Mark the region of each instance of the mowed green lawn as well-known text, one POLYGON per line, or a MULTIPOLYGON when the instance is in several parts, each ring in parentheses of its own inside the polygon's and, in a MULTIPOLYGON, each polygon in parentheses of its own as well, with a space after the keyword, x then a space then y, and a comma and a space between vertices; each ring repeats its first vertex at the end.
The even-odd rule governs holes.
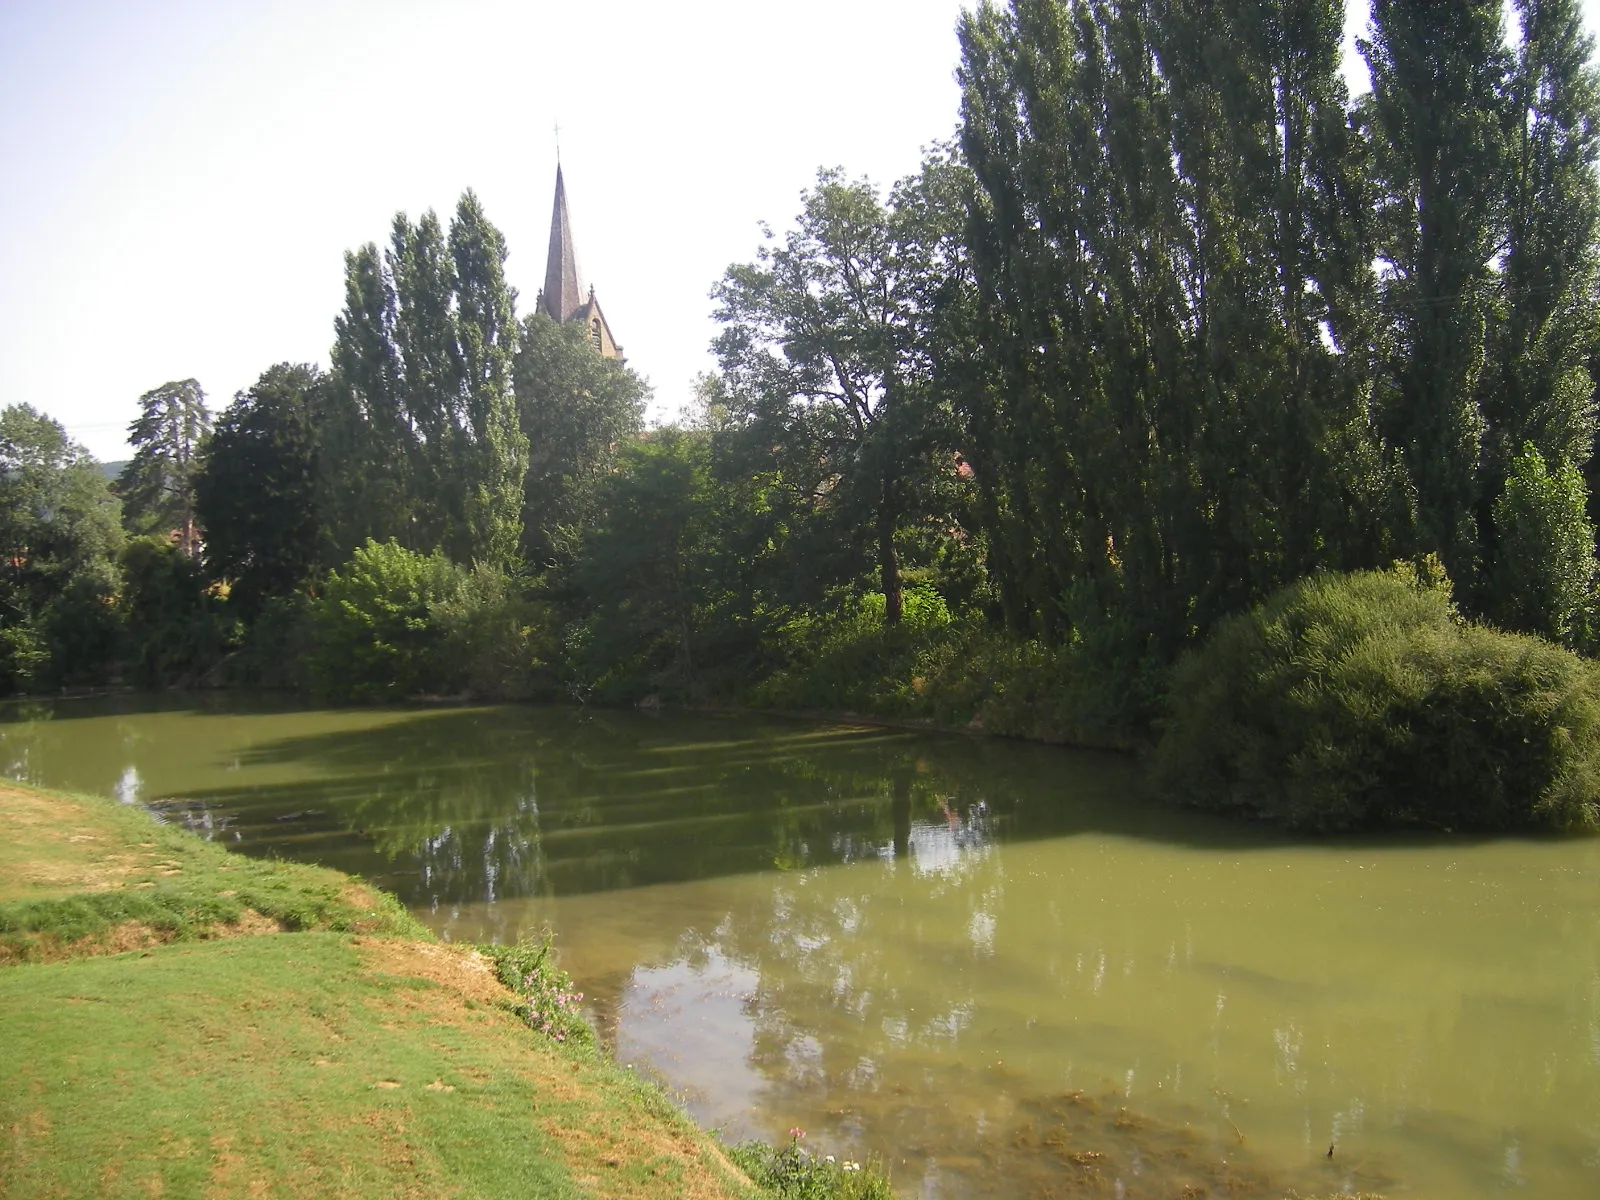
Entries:
POLYGON ((0 787, 0 821, 18 833, 0 856, 0 935, 11 939, 13 965, 0 968, 0 1197, 320 1197, 751 1196, 755 1191, 712 1142, 659 1094, 598 1054, 555 1045, 509 1012, 506 992, 481 954, 395 933, 409 921, 392 900, 332 872, 249 862, 104 801, 0 787), (61 822, 42 819, 59 800, 61 822), (150 944, 116 954, 129 940, 150 944))

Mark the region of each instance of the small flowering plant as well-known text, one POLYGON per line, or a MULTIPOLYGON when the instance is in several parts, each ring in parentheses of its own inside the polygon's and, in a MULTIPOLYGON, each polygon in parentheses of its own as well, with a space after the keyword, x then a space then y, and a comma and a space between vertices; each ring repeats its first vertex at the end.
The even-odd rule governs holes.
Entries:
POLYGON ((787 1145, 776 1147, 757 1141, 746 1142, 732 1148, 730 1156, 756 1184, 781 1200, 893 1200, 893 1193, 886 1178, 870 1166, 864 1171, 860 1162, 849 1160, 839 1161, 831 1154, 816 1156, 800 1145, 807 1135, 804 1129, 796 1127, 789 1129, 787 1145))
POLYGON ((592 1045, 596 1037, 581 1009, 583 994, 576 990, 569 975, 554 965, 551 957, 552 937, 547 933, 538 941, 523 941, 512 947, 486 947, 485 951, 494 962, 498 977, 514 994, 513 1008, 532 1028, 559 1043, 592 1045))

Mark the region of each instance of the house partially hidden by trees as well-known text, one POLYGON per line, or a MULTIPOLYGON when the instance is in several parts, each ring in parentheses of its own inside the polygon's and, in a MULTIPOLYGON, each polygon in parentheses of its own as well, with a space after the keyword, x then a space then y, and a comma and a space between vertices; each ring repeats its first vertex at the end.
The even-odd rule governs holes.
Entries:
POLYGON ((558 324, 579 323, 586 329, 591 344, 602 357, 625 361, 621 346, 617 344, 592 286, 584 296, 577 265, 562 171, 558 162, 545 282, 536 306, 558 324))

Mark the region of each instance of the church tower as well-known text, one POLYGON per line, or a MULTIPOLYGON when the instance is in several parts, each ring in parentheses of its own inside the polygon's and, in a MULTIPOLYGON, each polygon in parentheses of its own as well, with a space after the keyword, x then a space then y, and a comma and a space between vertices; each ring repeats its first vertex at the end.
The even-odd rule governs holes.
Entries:
POLYGON ((595 350, 604 357, 624 361, 622 350, 615 340, 591 285, 585 298, 578 272, 562 171, 558 162, 545 282, 537 300, 538 307, 558 323, 581 322, 595 350))

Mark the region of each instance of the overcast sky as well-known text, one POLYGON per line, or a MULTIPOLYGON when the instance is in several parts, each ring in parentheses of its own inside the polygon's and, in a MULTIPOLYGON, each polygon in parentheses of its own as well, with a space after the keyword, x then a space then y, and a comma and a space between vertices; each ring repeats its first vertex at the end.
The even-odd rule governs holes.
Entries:
POLYGON ((710 287, 729 263, 753 257, 762 221, 786 225, 819 166, 836 164, 885 184, 915 169, 923 145, 952 136, 957 114, 955 25, 961 0, 811 0, 797 6, 726 0, 679 3, 464 0, 430 4, 392 0, 0 1, 0 407, 25 401, 57 418, 102 460, 126 457, 125 432, 141 393, 171 379, 197 377, 217 411, 275 361, 326 361, 342 293, 343 251, 385 238, 394 212, 450 211, 470 186, 509 241, 508 274, 527 313, 544 275, 558 124, 579 264, 634 367, 654 383, 658 417, 685 405, 694 375, 710 368, 710 287))

